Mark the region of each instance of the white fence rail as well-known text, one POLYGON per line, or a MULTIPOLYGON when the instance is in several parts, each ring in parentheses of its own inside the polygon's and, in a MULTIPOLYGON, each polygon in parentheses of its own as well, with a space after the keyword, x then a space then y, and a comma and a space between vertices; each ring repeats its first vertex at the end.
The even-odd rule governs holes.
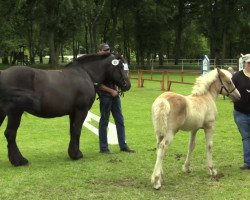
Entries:
MULTIPOLYGON (((238 59, 224 59, 224 63, 222 64, 221 65, 221 60, 217 60, 217 64, 216 61, 216 59, 210 59, 210 67, 214 68, 216 65, 216 67, 227 68, 230 66, 236 68, 238 67, 238 59)), ((202 59, 179 59, 178 65, 182 67, 182 69, 185 69, 186 66, 197 66, 197 68, 200 68, 202 64, 202 59)), ((175 60, 173 59, 164 59, 164 63, 163 66, 159 66, 159 61, 156 59, 152 59, 150 63, 150 67, 151 69, 158 68, 162 68, 167 67, 169 66, 174 67, 175 63, 175 60)))

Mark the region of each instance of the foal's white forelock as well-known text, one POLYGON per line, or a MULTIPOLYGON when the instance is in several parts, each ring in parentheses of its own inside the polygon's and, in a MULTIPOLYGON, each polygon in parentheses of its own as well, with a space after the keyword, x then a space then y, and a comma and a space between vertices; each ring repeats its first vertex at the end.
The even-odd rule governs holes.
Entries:
MULTIPOLYGON (((208 73, 201 76, 197 78, 194 87, 193 85, 192 95, 198 96, 201 95, 205 94, 207 90, 208 90, 210 85, 216 80, 218 76, 218 72, 216 68, 208 73)), ((231 79, 232 77, 232 75, 229 71, 222 69, 221 70, 227 77, 231 79)))

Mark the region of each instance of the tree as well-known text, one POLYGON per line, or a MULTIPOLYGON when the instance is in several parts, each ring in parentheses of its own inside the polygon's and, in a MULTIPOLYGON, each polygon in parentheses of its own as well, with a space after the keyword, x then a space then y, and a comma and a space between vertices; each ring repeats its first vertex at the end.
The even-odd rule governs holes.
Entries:
POLYGON ((15 9, 16 1, 14 0, 7 1, 7 2, 3 0, 0 0, 0 14, 1 12, 0 18, 0 22, 1 26, 0 27, 0 50, 2 54, 3 59, 2 60, 3 64, 8 64, 10 63, 9 56, 13 53, 11 52, 15 51, 19 44, 21 44, 25 42, 22 34, 22 30, 20 28, 19 24, 20 24, 22 20, 16 13, 17 10, 15 9))
POLYGON ((65 50, 73 52, 75 58, 79 52, 89 53, 93 53, 97 51, 97 45, 102 42, 108 42, 111 47, 121 51, 130 63, 131 58, 135 59, 139 68, 149 68, 151 64, 152 59, 159 57, 159 65, 163 65, 164 57, 171 58, 175 58, 175 63, 178 64, 178 58, 200 57, 205 53, 210 52, 210 58, 218 58, 218 64, 222 64, 225 57, 238 57, 239 53, 249 53, 249 42, 250 20, 248 12, 250 6, 248 2, 243 0, 171 0, 167 1, 163 0, 128 0, 124 1, 112 0, 56 0, 52 1, 46 0, 10 0, 8 1, 0 0, 0 50, 3 55, 3 62, 8 63, 11 56, 11 52, 17 48, 19 44, 24 44, 28 47, 29 57, 33 62, 35 55, 39 55, 41 63, 45 51, 49 52, 51 65, 56 67, 58 63, 59 55, 63 58, 65 50))
POLYGON ((101 1, 96 0, 94 1, 90 0, 86 0, 86 6, 84 7, 85 17, 85 30, 86 30, 90 33, 88 34, 89 38, 89 52, 97 52, 97 28, 98 22, 102 16, 104 8, 104 7, 106 4, 106 0, 99 0, 101 1))

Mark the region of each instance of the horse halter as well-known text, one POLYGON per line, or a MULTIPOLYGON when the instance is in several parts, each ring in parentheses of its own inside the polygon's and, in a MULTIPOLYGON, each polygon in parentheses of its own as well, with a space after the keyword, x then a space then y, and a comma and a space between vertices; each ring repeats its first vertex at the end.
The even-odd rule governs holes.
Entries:
POLYGON ((221 88, 219 94, 222 94, 223 88, 227 93, 226 97, 227 96, 230 96, 231 93, 233 93, 233 91, 237 88, 235 87, 230 91, 226 88, 222 81, 219 72, 218 75, 221 85, 221 88))
MULTIPOLYGON (((112 65, 115 67, 119 65, 120 61, 121 62, 123 61, 120 59, 115 59, 113 60, 112 61, 112 65)), ((122 83, 122 87, 125 87, 123 88, 127 87, 127 84, 123 76, 122 77, 122 81, 121 79, 122 83)), ((114 67, 113 71, 116 69, 114 67)))

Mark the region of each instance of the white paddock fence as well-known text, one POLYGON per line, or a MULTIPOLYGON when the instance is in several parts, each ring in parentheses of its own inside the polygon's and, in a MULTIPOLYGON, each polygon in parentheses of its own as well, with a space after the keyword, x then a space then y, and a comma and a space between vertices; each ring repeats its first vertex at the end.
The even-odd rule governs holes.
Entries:
MULTIPOLYGON (((219 67, 226 69, 229 67, 232 67, 237 68, 238 66, 238 59, 224 59, 224 64, 221 64, 221 60, 218 60, 216 65, 216 59, 210 59, 210 68, 219 67)), ((202 60, 204 59, 179 59, 178 65, 182 67, 180 68, 183 70, 188 67, 191 66, 197 66, 197 69, 200 69, 202 64, 202 60)), ((163 66, 159 66, 159 62, 158 59, 152 59, 150 62, 150 66, 151 70, 156 69, 161 69, 168 68, 168 66, 173 67, 174 67, 175 60, 173 59, 164 59, 164 63, 163 66)))

